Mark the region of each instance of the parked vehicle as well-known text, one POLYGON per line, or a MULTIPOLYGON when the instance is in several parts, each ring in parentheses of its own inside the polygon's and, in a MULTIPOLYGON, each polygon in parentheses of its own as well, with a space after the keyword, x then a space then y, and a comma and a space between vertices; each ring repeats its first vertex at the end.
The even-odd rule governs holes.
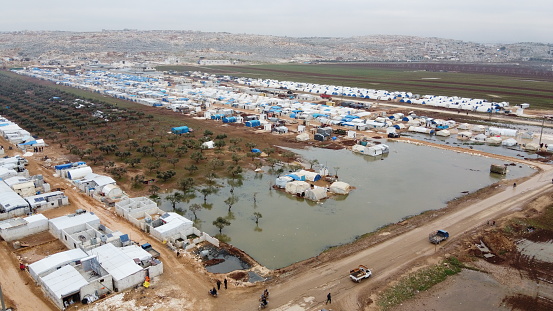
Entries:
POLYGON ((369 278, 372 274, 371 270, 367 268, 367 267, 363 265, 359 265, 358 268, 351 270, 350 271, 350 278, 355 282, 360 282, 362 279, 369 278))
POLYGON ((143 249, 152 255, 153 258, 158 258, 160 255, 160 253, 153 248, 150 243, 146 243, 142 245, 141 244, 142 249, 143 249))
POLYGON ((431 233, 430 233, 429 237, 429 241, 434 244, 438 244, 448 239, 449 238, 449 234, 447 231, 443 230, 438 230, 431 233))

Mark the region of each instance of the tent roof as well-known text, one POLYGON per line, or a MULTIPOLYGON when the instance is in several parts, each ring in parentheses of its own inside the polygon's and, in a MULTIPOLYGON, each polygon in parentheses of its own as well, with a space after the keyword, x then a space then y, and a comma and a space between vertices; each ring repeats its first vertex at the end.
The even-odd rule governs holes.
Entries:
POLYGON ((119 248, 115 247, 113 244, 109 243, 96 248, 90 250, 91 253, 98 256, 98 260, 103 268, 117 281, 121 280, 129 276, 142 270, 142 268, 136 264, 132 258, 119 248))
POLYGON ((88 256, 83 250, 78 248, 62 252, 51 255, 43 259, 29 265, 29 269, 33 271, 37 275, 39 275, 50 269, 72 262, 77 261, 88 256))
POLYGON ((84 286, 88 285, 88 283, 84 277, 71 265, 65 265, 59 269, 41 278, 45 287, 49 288, 51 292, 53 292, 56 298, 62 298, 78 291, 84 286))
POLYGON ((84 213, 76 215, 69 215, 63 216, 49 220, 51 225, 58 229, 64 229, 87 223, 100 222, 99 218, 95 214, 91 212, 86 212, 88 213, 84 213))

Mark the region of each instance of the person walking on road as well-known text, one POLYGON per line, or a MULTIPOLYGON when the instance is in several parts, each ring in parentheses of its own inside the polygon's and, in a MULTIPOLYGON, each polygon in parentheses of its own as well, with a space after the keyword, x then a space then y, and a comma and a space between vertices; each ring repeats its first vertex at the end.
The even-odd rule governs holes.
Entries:
POLYGON ((330 302, 330 305, 332 301, 331 297, 331 293, 328 293, 327 295, 327 299, 325 304, 329 304, 330 302))
POLYGON ((220 290, 221 286, 221 281, 218 279, 216 282, 217 286, 217 290, 220 290))
POLYGON ((227 280, 225 277, 224 282, 224 288, 227 289, 227 280))

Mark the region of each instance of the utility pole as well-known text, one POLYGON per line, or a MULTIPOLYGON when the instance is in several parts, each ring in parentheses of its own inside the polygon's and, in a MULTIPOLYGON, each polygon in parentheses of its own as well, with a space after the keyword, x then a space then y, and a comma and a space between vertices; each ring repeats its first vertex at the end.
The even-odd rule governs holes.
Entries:
POLYGON ((541 146, 543 131, 545 121, 545 117, 543 117, 542 122, 542 124, 540 132, 539 145, 541 146))

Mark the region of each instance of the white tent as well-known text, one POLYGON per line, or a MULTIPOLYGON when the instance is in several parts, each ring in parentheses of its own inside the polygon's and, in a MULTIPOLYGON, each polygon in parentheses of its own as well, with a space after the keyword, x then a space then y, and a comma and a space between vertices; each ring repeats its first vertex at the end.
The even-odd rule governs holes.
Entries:
POLYGON ((284 189, 286 186, 286 184, 294 180, 292 177, 286 176, 281 176, 276 179, 275 184, 278 188, 284 189))
POLYGON ((445 137, 452 135, 451 134, 449 130, 443 129, 445 130, 441 130, 436 132, 436 136, 440 136, 445 137))
POLYGON ((533 143, 529 143, 523 146, 524 151, 525 150, 528 151, 536 151, 540 148, 539 147, 537 144, 533 143))
POLYGON ((505 146, 511 147, 516 145, 519 143, 515 140, 517 139, 511 138, 507 138, 509 139, 503 140, 501 144, 504 146, 505 146))
POLYGON ((214 141, 208 141, 203 143, 202 143, 201 147, 204 149, 213 149, 214 147, 214 141))
POLYGON ((470 129, 474 132, 483 132, 485 131, 485 127, 482 125, 475 125, 470 129))
POLYGON ((309 189, 311 188, 310 184, 304 181, 293 181, 286 184, 285 189, 286 192, 292 194, 296 194, 304 192, 309 189))
POLYGON ((344 182, 339 181, 335 181, 337 182, 332 183, 329 188, 329 191, 336 194, 347 194, 350 192, 351 188, 352 187, 348 184, 344 182))
POLYGON ((304 141, 308 141, 310 139, 309 134, 304 132, 305 133, 302 133, 296 136, 296 140, 299 141, 303 142, 304 141))
POLYGON ((470 140, 478 141, 482 141, 482 142, 486 141, 487 137, 485 134, 479 134, 475 136, 470 140))
POLYGON ((469 128, 469 124, 467 123, 461 123, 460 125, 459 123, 458 129, 461 130, 468 130, 469 128))
POLYGON ((472 136, 472 132, 466 131, 462 131, 464 132, 459 132, 457 135, 457 139, 462 140, 467 140, 471 138, 472 136))
POLYGON ((491 136, 493 137, 488 137, 485 142, 491 145, 499 145, 503 142, 502 141, 501 137, 491 136))
POLYGON ((315 188, 305 191, 305 198, 310 200, 313 201, 319 201, 324 199, 327 198, 327 192, 325 187, 315 187, 315 188))

